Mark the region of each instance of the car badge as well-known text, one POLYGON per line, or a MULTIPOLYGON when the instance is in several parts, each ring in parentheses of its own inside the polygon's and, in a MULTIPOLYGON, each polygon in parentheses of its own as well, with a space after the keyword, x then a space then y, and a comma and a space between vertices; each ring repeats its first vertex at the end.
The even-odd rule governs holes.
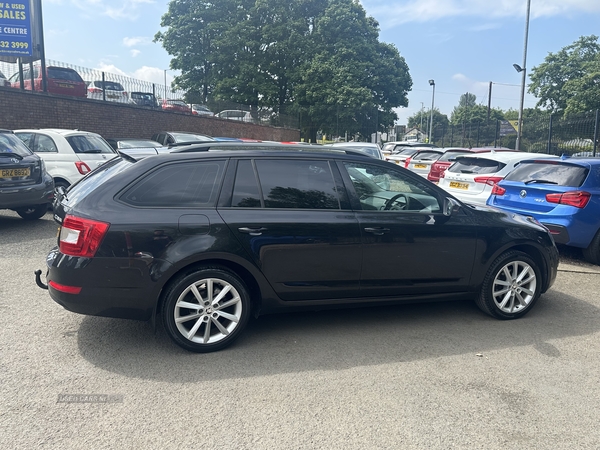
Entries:
POLYGON ((19 163, 19 160, 15 158, 11 158, 10 161, 11 162, 16 164, 19 163))
POLYGON ((521 198, 525 198, 527 195, 527 191, 525 190, 521 190, 519 195, 521 198))

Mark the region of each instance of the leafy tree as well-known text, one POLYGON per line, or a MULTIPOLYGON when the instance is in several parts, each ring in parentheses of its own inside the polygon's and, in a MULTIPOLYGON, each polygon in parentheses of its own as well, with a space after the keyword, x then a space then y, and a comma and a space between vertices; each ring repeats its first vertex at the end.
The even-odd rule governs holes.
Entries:
POLYGON ((584 73, 580 78, 574 78, 567 81, 564 85, 563 89, 567 97, 565 115, 569 116, 593 110, 600 109, 600 53, 598 53, 594 60, 584 63, 582 66, 584 73))
POLYGON ((294 114, 301 118, 313 139, 319 129, 329 134, 339 132, 360 133, 365 135, 393 124, 397 117, 392 108, 407 105, 407 93, 412 84, 407 65, 395 47, 378 41, 378 23, 365 12, 358 0, 222 0, 215 2, 200 0, 172 0, 160 23, 167 31, 157 33, 155 37, 173 57, 170 68, 181 70, 181 75, 174 80, 177 87, 202 95, 205 101, 210 97, 238 102, 258 108, 269 108, 280 113, 294 114))
MULTIPOLYGON (((407 125, 410 129, 415 127, 428 134, 428 131, 431 118, 431 110, 421 110, 411 116, 407 120, 407 125)), ((433 135, 437 136, 443 134, 444 130, 446 130, 449 124, 449 120, 447 115, 440 113, 439 108, 433 108, 433 135)))
POLYGON ((598 99, 596 80, 598 80, 598 58, 600 54, 600 46, 597 35, 581 37, 572 44, 563 48, 558 53, 549 53, 542 64, 533 68, 530 75, 531 83, 528 90, 539 99, 537 106, 548 108, 553 112, 564 113, 568 107, 570 113, 586 111, 579 108, 597 107, 595 100, 588 102, 585 98, 589 96, 598 99))
MULTIPOLYGON (((450 120, 453 125, 459 125, 465 123, 488 123, 488 107, 484 105, 476 103, 476 96, 471 93, 462 94, 459 100, 459 104, 453 109, 450 120)), ((497 108, 493 108, 489 110, 489 122, 504 118, 504 114, 502 110, 497 108)))

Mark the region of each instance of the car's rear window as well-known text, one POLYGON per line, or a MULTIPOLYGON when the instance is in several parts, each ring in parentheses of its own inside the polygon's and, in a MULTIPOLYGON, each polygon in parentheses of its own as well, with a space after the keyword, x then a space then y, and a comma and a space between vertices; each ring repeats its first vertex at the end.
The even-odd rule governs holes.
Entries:
POLYGON ((52 68, 48 68, 48 78, 53 79, 67 80, 75 82, 83 82, 82 78, 80 77, 78 73, 70 69, 66 68, 54 68, 50 67, 52 68))
POLYGON ((11 133, 0 133, 0 153, 13 153, 23 157, 30 156, 32 152, 18 137, 11 133))
POLYGON ((424 151, 418 153, 411 158, 415 160, 421 160, 428 161, 437 160, 440 156, 440 152, 424 151))
POLYGON ((537 162, 532 162, 528 163, 521 163, 504 178, 509 181, 519 181, 528 184, 548 184, 569 187, 578 187, 582 185, 586 178, 589 171, 586 167, 575 165, 559 163, 537 162))
POLYGON ((477 174, 484 174, 495 173, 502 169, 506 164, 494 160, 482 158, 471 158, 459 157, 453 165, 447 171, 454 173, 477 174))
POLYGON ((76 203, 84 198, 99 185, 106 182, 118 174, 132 166, 135 162, 122 158, 118 157, 108 161, 79 180, 69 187, 67 197, 69 203, 76 203))
POLYGON ((73 149, 75 153, 115 153, 114 149, 99 136, 89 135, 76 135, 65 137, 73 149))
MULTIPOLYGON (((104 83, 105 89, 110 90, 120 91, 124 91, 123 87, 120 83, 108 81, 104 81, 104 83)), ((102 88, 103 82, 101 81, 96 81, 95 80, 94 85, 99 88, 102 88)))

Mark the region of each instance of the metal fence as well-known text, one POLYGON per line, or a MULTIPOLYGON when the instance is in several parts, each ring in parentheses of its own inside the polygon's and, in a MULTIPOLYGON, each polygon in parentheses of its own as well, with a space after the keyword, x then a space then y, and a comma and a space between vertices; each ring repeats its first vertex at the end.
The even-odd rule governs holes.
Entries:
MULTIPOLYGON (((567 118, 560 118, 549 114, 534 118, 524 118, 523 122, 520 149, 527 152, 589 156, 596 156, 598 150, 599 126, 599 111, 594 111, 589 113, 567 118)), ((433 127, 432 143, 442 147, 480 147, 489 146, 515 148, 517 133, 517 121, 497 120, 488 122, 472 122, 459 125, 450 125, 446 127, 433 127)))
MULTIPOLYGON (((98 101, 115 101, 103 95, 93 96, 89 94, 91 88, 95 85, 100 87, 107 86, 109 82, 121 84, 127 96, 125 102, 135 106, 156 108, 161 109, 163 100, 183 100, 185 96, 185 91, 174 89, 167 83, 155 83, 134 78, 121 74, 78 66, 51 60, 46 60, 46 66, 65 67, 75 70, 88 85, 88 97, 98 101), (142 94, 154 96, 157 102, 149 101, 140 105, 134 102, 134 96, 138 97, 142 94)), ((281 114, 273 109, 252 107, 232 102, 210 99, 205 106, 209 113, 221 118, 271 126, 291 128, 299 128, 299 122, 297 117, 281 114)), ((20 89, 20 83, 11 83, 10 78, 19 73, 19 63, 13 63, 0 62, 0 72, 4 77, 0 76, 0 86, 5 85, 20 89)), ((123 97, 118 100, 123 103, 123 97)), ((24 68, 30 64, 23 64, 24 68)))

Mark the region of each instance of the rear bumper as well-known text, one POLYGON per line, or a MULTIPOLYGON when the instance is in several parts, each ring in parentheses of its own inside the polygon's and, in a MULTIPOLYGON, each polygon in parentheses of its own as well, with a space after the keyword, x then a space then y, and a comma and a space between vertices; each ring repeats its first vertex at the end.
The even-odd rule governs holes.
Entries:
POLYGON ((15 209, 51 203, 54 195, 54 184, 51 176, 46 175, 42 183, 35 185, 5 188, 0 188, 0 209, 15 209))

